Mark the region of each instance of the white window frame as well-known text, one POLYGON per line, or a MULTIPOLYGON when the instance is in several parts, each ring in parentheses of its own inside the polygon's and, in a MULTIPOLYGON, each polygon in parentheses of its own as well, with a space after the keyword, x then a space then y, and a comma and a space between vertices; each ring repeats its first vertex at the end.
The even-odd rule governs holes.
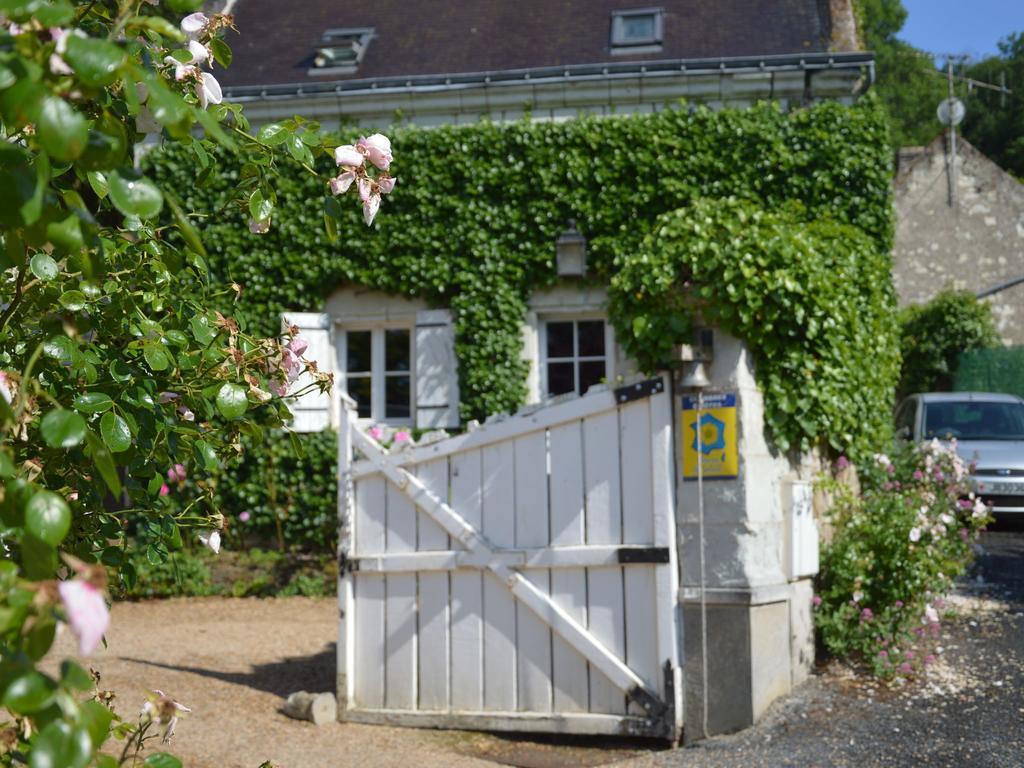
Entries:
MULTIPOLYGON (((371 332, 371 344, 370 376, 371 384, 371 414, 369 418, 361 418, 360 422, 383 424, 391 426, 413 426, 416 422, 416 388, 415 329, 414 325, 399 322, 387 323, 363 323, 353 322, 336 325, 339 384, 348 392, 347 350, 348 332, 371 332), (386 362, 385 347, 385 333, 389 330, 403 330, 409 332, 409 347, 410 415, 408 419, 386 418, 386 379, 389 374, 385 369, 386 362)), ((391 371, 390 375, 407 375, 391 371)))
MULTIPOLYGON (((547 327, 550 322, 581 322, 598 320, 604 322, 604 335, 605 383, 615 382, 615 360, 616 354, 614 330, 609 322, 606 314, 601 312, 547 312, 538 315, 538 347, 540 395, 542 400, 549 398, 548 376, 547 327)), ((578 329, 574 331, 574 347, 572 360, 575 364, 575 383, 579 396, 586 393, 578 391, 580 382, 579 378, 578 329)), ((558 357, 556 361, 566 361, 569 359, 558 357)))
POLYGON ((611 48, 613 52, 630 53, 636 53, 653 52, 661 49, 663 41, 663 28, 664 10, 659 7, 643 8, 613 11, 611 22, 611 48), (626 39, 624 32, 624 23, 626 19, 641 16, 653 16, 653 33, 651 37, 640 39, 626 39))

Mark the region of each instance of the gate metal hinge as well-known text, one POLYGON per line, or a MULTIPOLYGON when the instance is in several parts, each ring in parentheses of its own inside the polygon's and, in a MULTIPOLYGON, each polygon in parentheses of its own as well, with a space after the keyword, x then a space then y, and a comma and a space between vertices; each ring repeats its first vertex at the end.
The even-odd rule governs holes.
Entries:
POLYGON ((615 389, 614 392, 616 403, 623 404, 648 397, 660 393, 664 391, 664 382, 662 378, 654 378, 623 386, 615 389))
POLYGON ((674 672, 671 661, 667 660, 663 666, 664 693, 665 700, 661 700, 644 688, 638 686, 627 692, 627 696, 641 706, 645 712, 645 725, 642 735, 664 738, 675 741, 676 737, 675 714, 675 691, 674 672))
POLYGON ((344 551, 339 551, 337 559, 338 565, 338 572, 339 578, 358 569, 358 563, 354 558, 349 558, 347 553, 344 551))

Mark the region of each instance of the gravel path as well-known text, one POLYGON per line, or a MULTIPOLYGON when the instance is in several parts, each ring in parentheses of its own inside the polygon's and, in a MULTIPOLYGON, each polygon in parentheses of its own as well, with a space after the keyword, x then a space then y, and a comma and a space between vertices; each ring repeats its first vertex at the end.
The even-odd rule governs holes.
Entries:
MULTIPOLYGON (((334 678, 335 602, 328 599, 181 599, 115 605, 108 647, 91 661, 103 676, 102 686, 117 692, 116 708, 122 716, 133 718, 148 688, 160 688, 194 710, 179 726, 172 748, 192 768, 255 768, 266 759, 283 768, 414 766, 418 768, 509 765, 525 768, 583 768, 614 763, 622 768, 721 768, 761 766, 973 766, 1024 767, 1024 533, 999 532, 984 535, 985 553, 959 599, 963 617, 946 623, 941 660, 926 683, 891 692, 832 667, 775 705, 757 727, 677 750, 652 750, 650 744, 579 739, 557 742, 488 735, 333 724, 319 728, 286 718, 278 712, 283 697, 293 690, 331 690, 334 678)), ((74 651, 67 632, 53 654, 57 659, 74 651)))

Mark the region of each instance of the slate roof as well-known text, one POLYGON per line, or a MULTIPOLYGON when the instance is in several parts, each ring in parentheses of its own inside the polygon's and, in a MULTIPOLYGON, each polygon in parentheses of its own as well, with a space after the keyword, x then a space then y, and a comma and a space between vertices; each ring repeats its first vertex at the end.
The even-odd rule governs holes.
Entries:
POLYGON ((705 59, 827 52, 832 34, 829 0, 572 0, 250 0, 238 0, 232 11, 241 34, 230 38, 235 61, 220 79, 228 87, 334 82, 407 76, 473 73, 556 66, 680 59, 705 59), (376 33, 357 72, 347 75, 309 75, 315 51, 326 29, 373 27, 376 33), (610 52, 611 12, 652 6, 664 9, 663 47, 660 51, 626 55, 610 52))

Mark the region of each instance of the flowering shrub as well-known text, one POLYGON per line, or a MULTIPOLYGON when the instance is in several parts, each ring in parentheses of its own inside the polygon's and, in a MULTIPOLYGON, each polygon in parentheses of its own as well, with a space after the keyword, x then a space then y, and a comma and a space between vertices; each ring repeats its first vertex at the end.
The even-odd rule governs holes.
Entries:
MULTIPOLYGON (((230 15, 191 13, 182 20, 165 18, 164 4, 179 13, 194 12, 199 0, 51 0, 0 1, 0 353, 0 660, 0 762, 78 768, 141 763, 172 768, 181 763, 166 753, 143 755, 150 738, 169 739, 185 707, 157 690, 136 717, 122 721, 82 666, 65 660, 58 676, 44 674, 35 665, 51 648, 59 622, 70 626, 83 657, 96 651, 111 621, 106 602, 109 568, 119 589, 137 582, 129 549, 137 539, 149 562, 159 564, 190 539, 218 553, 224 519, 209 493, 178 503, 203 478, 241 450, 243 436, 256 440, 265 425, 281 426, 290 416, 284 396, 304 369, 323 390, 331 379, 301 358, 306 344, 289 328, 283 341, 256 336, 227 311, 241 286, 211 286, 206 265, 209 255, 193 221, 217 212, 191 209, 181 202, 185 189, 156 183, 135 168, 132 148, 142 132, 160 132, 162 142, 179 144, 193 161, 193 178, 214 172, 218 148, 245 158, 246 172, 228 206, 251 217, 248 236, 269 230, 275 206, 275 178, 290 163, 314 179, 322 196, 325 232, 337 235, 339 183, 313 170, 314 155, 332 157, 315 124, 296 119, 251 133, 239 107, 225 104, 212 67, 229 65, 232 51, 221 36, 233 27, 230 15), (97 754, 111 734, 125 742, 119 758, 97 754)), ((356 181, 365 221, 370 224, 395 181, 387 172, 393 159, 387 138, 376 134, 357 143, 338 166, 356 181)))
POLYGON ((849 462, 842 456, 836 464, 837 474, 821 483, 834 500, 830 513, 834 538, 824 547, 815 603, 816 628, 829 652, 861 662, 883 677, 907 676, 934 659, 927 649, 929 641, 938 634, 943 595, 971 561, 974 541, 991 518, 988 507, 970 492, 968 481, 969 468, 956 453, 956 444, 931 443, 900 447, 892 457, 880 454, 857 468, 862 490, 859 496, 843 479, 849 462))

